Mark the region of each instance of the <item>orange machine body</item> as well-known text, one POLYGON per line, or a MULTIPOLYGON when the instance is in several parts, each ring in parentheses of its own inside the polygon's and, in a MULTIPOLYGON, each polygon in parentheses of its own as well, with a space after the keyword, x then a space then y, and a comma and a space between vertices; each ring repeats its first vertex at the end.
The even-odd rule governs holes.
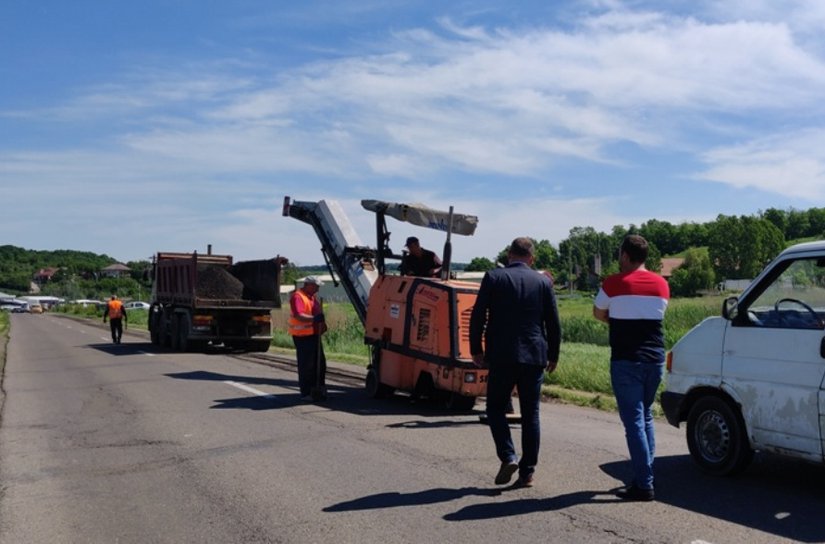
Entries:
POLYGON ((379 365, 378 380, 386 387, 414 392, 423 385, 466 397, 485 396, 488 370, 474 367, 471 356, 469 338, 470 315, 478 293, 479 283, 406 276, 385 275, 380 277, 371 290, 367 307, 365 327, 365 342, 380 349, 380 360, 372 362, 379 365))

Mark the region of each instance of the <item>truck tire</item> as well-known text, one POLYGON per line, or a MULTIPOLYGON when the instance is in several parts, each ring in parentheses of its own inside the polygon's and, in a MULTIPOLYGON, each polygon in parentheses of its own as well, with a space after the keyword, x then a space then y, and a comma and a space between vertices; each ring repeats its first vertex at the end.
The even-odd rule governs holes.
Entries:
POLYGON ((271 345, 271 341, 267 339, 268 340, 254 340, 249 342, 248 346, 248 350, 254 352, 268 352, 271 345))
POLYGON ((192 351, 193 344, 189 339, 189 332, 190 328, 189 323, 188 316, 184 315, 179 315, 177 321, 178 326, 177 337, 178 350, 184 352, 192 351))
POLYGON ((168 310, 164 310, 159 317, 159 326, 158 331, 160 346, 165 347, 171 347, 172 343, 170 335, 170 320, 172 315, 168 310))
POLYGON ((718 396, 706 396, 698 400, 690 410, 687 422, 687 442, 690 453, 694 461, 704 472, 718 476, 732 476, 744 470, 752 460, 753 454, 741 415, 727 402, 718 396))
POLYGON ((161 346, 161 341, 159 332, 160 330, 160 314, 157 310, 150 313, 150 322, 149 326, 150 330, 150 335, 151 343, 156 346, 161 346))

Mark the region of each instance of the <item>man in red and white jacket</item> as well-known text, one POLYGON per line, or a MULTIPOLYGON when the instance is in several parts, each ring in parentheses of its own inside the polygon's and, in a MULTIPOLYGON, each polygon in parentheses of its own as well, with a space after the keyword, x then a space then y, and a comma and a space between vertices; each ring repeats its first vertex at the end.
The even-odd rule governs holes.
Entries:
POLYGON ((622 499, 647 501, 654 500, 653 469, 655 442, 652 407, 664 370, 665 354, 663 320, 670 296, 668 283, 659 275, 645 269, 644 264, 648 256, 648 242, 640 235, 627 235, 622 243, 619 260, 620 272, 606 278, 594 302, 593 314, 595 318, 608 323, 611 352, 611 381, 619 412, 624 427, 635 480, 616 494, 622 499))

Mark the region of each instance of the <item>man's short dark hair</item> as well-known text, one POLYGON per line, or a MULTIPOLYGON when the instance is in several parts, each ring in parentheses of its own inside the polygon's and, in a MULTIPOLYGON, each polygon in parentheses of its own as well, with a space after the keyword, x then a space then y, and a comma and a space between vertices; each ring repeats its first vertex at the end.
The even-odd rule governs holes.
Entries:
POLYGON ((647 260, 649 252, 649 246, 647 241, 642 236, 633 234, 635 235, 628 235, 625 237, 621 246, 621 251, 627 254, 631 262, 636 263, 643 263, 647 260))
POLYGON ((534 246, 532 241, 527 237, 519 237, 514 239, 509 248, 508 252, 514 256, 519 257, 530 257, 534 255, 534 246))

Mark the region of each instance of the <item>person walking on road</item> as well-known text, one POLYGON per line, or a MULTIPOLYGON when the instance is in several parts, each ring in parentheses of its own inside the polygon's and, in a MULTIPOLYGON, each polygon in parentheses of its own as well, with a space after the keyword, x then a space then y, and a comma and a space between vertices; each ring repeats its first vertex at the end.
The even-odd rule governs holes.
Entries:
POLYGON ((108 301, 104 310, 103 319, 104 324, 109 320, 112 339, 114 344, 120 344, 123 331, 123 321, 128 322, 128 318, 126 313, 126 309, 116 295, 112 295, 110 300, 108 301))
POLYGON ((325 380, 326 366, 326 360, 320 336, 325 333, 327 329, 321 303, 317 295, 319 288, 324 283, 315 276, 308 276, 304 279, 303 287, 294 291, 290 298, 289 333, 292 337, 296 350, 299 388, 302 401, 310 401, 317 400, 312 397, 313 390, 317 390, 320 396, 318 400, 325 400, 326 396, 325 380))
POLYGON ((488 365, 489 369, 487 388, 487 419, 501 465, 495 479, 497 485, 508 484, 515 473, 519 474, 514 487, 532 487, 540 447, 540 400, 545 371, 552 372, 557 366, 561 337, 561 330, 554 291, 550 279, 532 268, 534 261, 534 246, 530 238, 520 237, 514 240, 508 250, 508 266, 488 271, 482 280, 470 320, 470 348, 474 364, 478 366, 488 365), (517 391, 521 415, 521 460, 517 457, 506 414, 514 386, 517 391))
POLYGON ((668 283, 659 275, 645 269, 644 264, 648 256, 648 242, 640 235, 628 235, 621 245, 619 259, 620 272, 605 278, 594 302, 593 313, 595 318, 609 324, 609 341, 611 348, 610 375, 620 417, 624 427, 633 473, 633 482, 615 494, 626 500, 650 501, 654 499, 654 478, 653 469, 655 442, 652 405, 663 374, 665 356, 664 337, 662 323, 670 296, 668 283))

